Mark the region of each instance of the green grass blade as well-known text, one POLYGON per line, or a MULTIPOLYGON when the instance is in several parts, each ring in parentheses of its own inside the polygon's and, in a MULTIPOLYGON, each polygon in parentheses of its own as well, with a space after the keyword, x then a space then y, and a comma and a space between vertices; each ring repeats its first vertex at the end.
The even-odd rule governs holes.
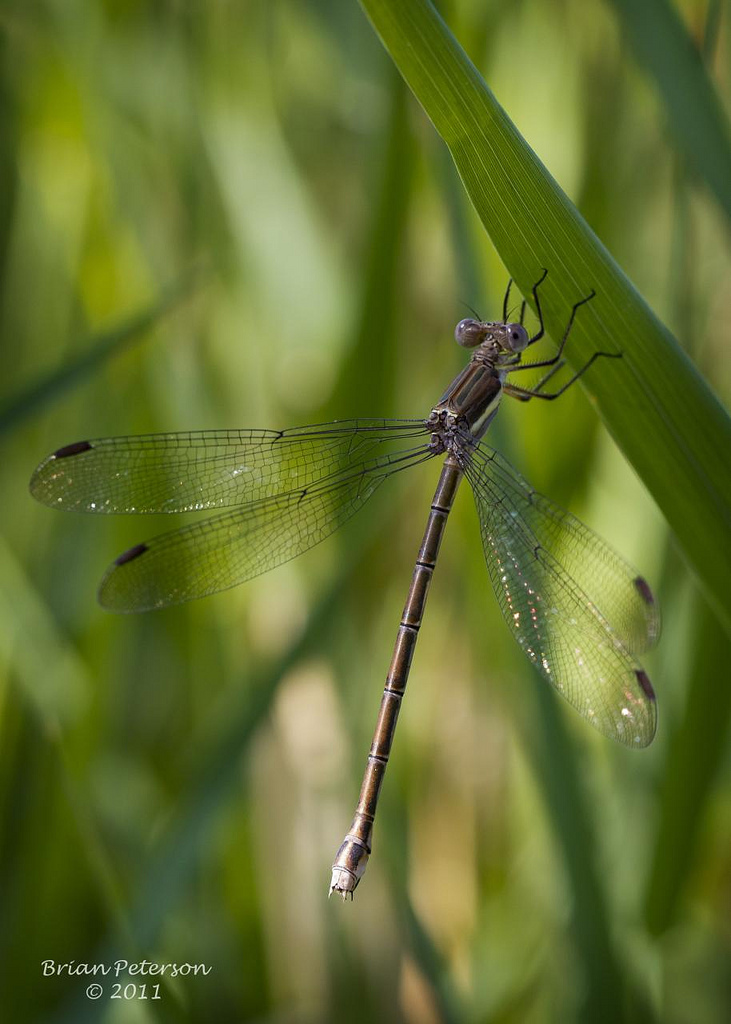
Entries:
POLYGON ((533 679, 533 692, 541 728, 533 730, 524 750, 532 761, 537 783, 541 787, 544 801, 566 869, 567 881, 574 897, 570 923, 576 951, 576 968, 583 976, 580 988, 584 993, 582 1019, 600 1022, 620 1020, 623 1001, 622 978, 611 934, 606 896, 598 872, 595 839, 575 749, 564 727, 562 715, 551 693, 541 680, 533 679))
POLYGON ((0 434, 12 429, 72 388, 101 366, 109 359, 132 343, 138 340, 168 312, 190 293, 196 282, 200 271, 197 267, 181 276, 179 280, 168 287, 156 301, 141 311, 129 317, 117 326, 90 339, 85 350, 74 359, 33 383, 27 390, 8 401, 0 410, 0 434))
POLYGON ((645 913, 648 929, 653 935, 659 935, 671 927, 679 915, 686 886, 700 856, 705 819, 713 799, 713 787, 726 753, 729 723, 731 719, 731 690, 718 676, 718 665, 728 665, 731 658, 731 640, 718 628, 717 619, 700 598, 695 601, 693 659, 688 690, 682 717, 667 748, 666 762, 661 773, 660 816, 645 903, 645 913))
POLYGON ((731 219, 731 136, 727 119, 713 84, 704 65, 700 49, 695 45, 675 7, 666 0, 611 0, 634 53, 639 67, 653 78, 667 114, 667 122, 679 150, 688 161, 689 165, 708 185, 727 216, 731 219))
POLYGON ((324 419, 348 417, 362 400, 364 380, 368 380, 368 394, 373 407, 401 415, 395 406, 396 376, 395 360, 398 347, 394 338, 397 321, 403 259, 404 239, 407 234, 409 210, 416 151, 408 120, 408 94, 403 82, 391 67, 388 81, 390 109, 378 166, 379 178, 376 184, 370 230, 365 249, 361 274, 363 284, 349 355, 343 362, 330 406, 323 411, 324 419), (379 338, 378 346, 372 341, 379 338))
POLYGON ((582 379, 610 431, 664 512, 711 599, 728 626, 727 581, 731 572, 731 547, 727 542, 731 520, 731 419, 667 329, 661 324, 508 118, 435 9, 427 0, 405 0, 395 5, 384 0, 360 1, 405 79, 446 142, 472 202, 508 270, 526 295, 545 267, 550 270, 542 294, 547 329, 555 340, 561 337, 572 305, 594 288, 597 296, 578 316, 567 355, 577 368, 598 351, 621 352, 623 359, 602 360, 582 379))

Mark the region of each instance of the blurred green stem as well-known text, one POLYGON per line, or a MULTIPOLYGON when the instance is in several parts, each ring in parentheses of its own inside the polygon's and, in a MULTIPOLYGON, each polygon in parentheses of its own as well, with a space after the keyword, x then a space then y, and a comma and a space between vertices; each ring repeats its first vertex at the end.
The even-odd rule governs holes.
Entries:
POLYGON ((14 428, 30 416, 43 410, 51 403, 98 369, 109 359, 137 341, 165 315, 191 293, 200 276, 202 267, 195 265, 164 290, 159 298, 145 309, 129 317, 116 327, 93 336, 87 344, 87 349, 71 361, 51 372, 30 386, 26 391, 7 402, 0 410, 0 434, 14 428))

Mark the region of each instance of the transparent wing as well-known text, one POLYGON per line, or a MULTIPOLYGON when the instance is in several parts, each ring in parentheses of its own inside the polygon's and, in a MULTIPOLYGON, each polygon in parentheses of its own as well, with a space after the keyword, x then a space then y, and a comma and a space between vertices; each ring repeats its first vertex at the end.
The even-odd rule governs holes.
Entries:
POLYGON ((278 431, 264 430, 221 430, 98 439, 67 445, 46 458, 34 472, 30 486, 32 495, 45 504, 67 510, 108 513, 166 513, 221 508, 297 490, 377 455, 381 451, 430 432, 421 420, 358 419, 278 431))
POLYGON ((531 488, 527 481, 497 452, 482 443, 473 453, 474 468, 492 480, 495 489, 504 492, 519 514, 534 541, 557 560, 579 589, 602 614, 625 649, 634 654, 640 654, 656 644, 661 630, 660 610, 648 583, 595 533, 574 516, 531 488))
POLYGON ((466 458, 465 473, 474 491, 488 568, 501 610, 524 653, 550 682, 597 730, 631 747, 644 747, 650 743, 657 727, 655 698, 649 679, 632 652, 655 641, 659 622, 648 584, 637 585, 638 576, 594 534, 573 517, 533 491, 502 457, 482 444, 466 458))
POLYGON ((112 564, 101 583, 99 597, 101 604, 111 610, 123 612, 138 612, 180 603, 231 587, 280 565, 313 547, 337 529, 361 507, 389 475, 434 456, 428 447, 423 445, 403 452, 379 457, 352 470, 338 473, 309 487, 243 505, 237 509, 159 536, 124 553, 112 564))

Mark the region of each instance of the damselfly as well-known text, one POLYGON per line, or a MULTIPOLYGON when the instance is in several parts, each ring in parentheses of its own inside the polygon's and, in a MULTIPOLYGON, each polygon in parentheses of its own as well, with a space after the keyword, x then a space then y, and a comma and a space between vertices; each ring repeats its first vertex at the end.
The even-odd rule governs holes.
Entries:
POLYGON ((546 271, 531 291, 540 326, 532 337, 524 327, 525 301, 518 322, 508 322, 509 285, 500 321, 463 320, 456 326, 456 341, 475 352, 426 419, 357 419, 284 430, 221 430, 80 441, 57 450, 40 464, 31 480, 31 494, 51 507, 98 513, 155 513, 230 509, 140 544, 118 557, 104 576, 98 595, 103 606, 118 612, 138 612, 168 606, 228 588, 267 571, 313 547, 349 519, 389 477, 406 468, 440 456, 443 462, 400 625, 354 820, 333 864, 331 890, 352 896, 368 861, 376 806, 444 527, 460 482, 465 476, 474 493, 489 573, 504 618, 526 656, 542 674, 590 723, 607 736, 638 749, 652 742, 656 726, 655 698, 649 679, 636 658, 659 638, 659 613, 649 584, 579 520, 536 492, 498 453, 481 441, 505 393, 520 400, 557 398, 600 357, 620 354, 598 352, 557 391, 546 391, 547 383, 564 364, 563 353, 577 311, 594 293, 575 303, 555 356, 531 363, 523 361, 524 352, 545 335, 538 288, 546 271), (507 379, 515 372, 548 367, 535 387, 522 387, 507 379))

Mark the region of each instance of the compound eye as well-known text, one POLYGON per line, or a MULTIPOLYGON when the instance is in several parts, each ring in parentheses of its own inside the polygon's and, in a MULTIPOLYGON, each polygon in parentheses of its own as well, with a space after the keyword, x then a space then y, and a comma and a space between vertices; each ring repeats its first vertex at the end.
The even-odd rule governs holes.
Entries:
POLYGON ((481 322, 477 320, 468 318, 463 320, 458 323, 455 329, 455 339, 461 346, 469 348, 475 347, 479 345, 483 342, 486 335, 485 325, 481 322))
POLYGON ((506 325, 506 331, 505 329, 507 347, 514 352, 519 352, 524 350, 527 346, 529 340, 527 332, 521 324, 512 323, 506 325))

